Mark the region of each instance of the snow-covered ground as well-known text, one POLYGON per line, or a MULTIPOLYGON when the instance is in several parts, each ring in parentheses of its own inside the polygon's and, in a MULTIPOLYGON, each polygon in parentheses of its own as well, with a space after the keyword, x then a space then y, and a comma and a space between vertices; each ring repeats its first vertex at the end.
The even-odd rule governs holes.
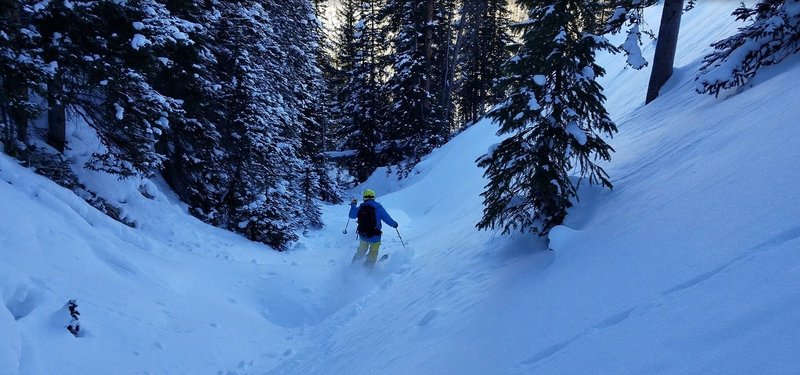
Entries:
MULTIPOLYGON (((279 253, 193 219, 161 181, 117 181, 109 175, 81 172, 84 183, 118 204, 139 227, 129 228, 102 215, 68 191, 0 156, 0 374, 783 374, 800 374, 800 127, 799 55, 764 71, 744 89, 717 98, 695 94, 693 76, 710 43, 732 33, 738 25, 729 15, 739 2, 704 1, 684 16, 675 73, 656 101, 643 107, 649 70, 633 71, 622 67, 624 57, 603 57, 608 106, 621 131, 610 143, 617 151, 606 168, 616 185, 613 192, 583 185, 580 203, 571 209, 565 225, 552 231, 550 244, 536 237, 476 231, 485 180, 473 161, 497 141, 496 125, 481 121, 423 161, 417 174, 399 184, 377 173, 367 184, 400 225, 399 234, 388 227, 381 250, 391 256, 370 273, 349 265, 356 243, 345 205, 323 207, 326 228, 306 234, 291 252, 279 253), (64 304, 76 298, 82 331, 76 339, 65 328, 70 319, 64 304), (144 198, 142 188, 155 198, 144 198)), ((73 130, 71 158, 78 162, 92 152, 79 129, 73 130)), ((658 9, 648 12, 648 19, 657 24, 658 9)), ((653 46, 647 45, 643 54, 652 56, 653 46)))

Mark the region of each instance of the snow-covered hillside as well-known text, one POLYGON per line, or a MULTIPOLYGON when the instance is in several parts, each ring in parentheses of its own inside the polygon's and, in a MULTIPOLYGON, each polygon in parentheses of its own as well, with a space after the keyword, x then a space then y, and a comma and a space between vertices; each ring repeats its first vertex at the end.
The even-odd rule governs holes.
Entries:
MULTIPOLYGON (((292 251, 281 254, 192 218, 161 181, 117 181, 111 176, 82 172, 83 182, 119 205, 138 228, 129 228, 100 214, 70 192, 0 156, 0 374, 722 374, 800 374, 800 270, 800 130, 795 123, 800 114, 800 55, 766 70, 743 89, 717 98, 695 94, 693 76, 710 43, 734 32, 738 25, 729 14, 738 2, 704 1, 684 16, 674 75, 655 102, 643 107, 649 70, 623 69, 623 57, 602 57, 608 106, 621 131, 610 143, 617 151, 606 168, 616 188, 612 191, 582 185, 581 202, 572 208, 565 224, 551 232, 550 252, 544 239, 476 231, 485 180, 473 161, 499 140, 494 123, 480 122, 428 157, 418 168, 419 173, 399 183, 377 174, 364 186, 377 190, 379 200, 400 224, 399 231, 385 230, 382 251, 391 255, 371 273, 349 266, 356 244, 346 205, 324 207, 325 229, 305 234, 292 251), (70 318, 64 304, 76 298, 82 331, 76 338, 65 329, 70 318)), ((70 157, 80 161, 92 150, 75 146, 70 157)), ((647 20, 658 21, 658 8, 647 12, 647 20)), ((653 46, 647 45, 643 54, 652 56, 653 46)))

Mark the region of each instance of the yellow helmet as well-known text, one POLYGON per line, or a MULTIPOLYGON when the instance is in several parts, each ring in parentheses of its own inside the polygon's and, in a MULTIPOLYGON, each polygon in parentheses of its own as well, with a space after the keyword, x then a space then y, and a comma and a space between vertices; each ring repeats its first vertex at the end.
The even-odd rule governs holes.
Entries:
POLYGON ((366 199, 374 199, 375 197, 375 193, 374 191, 370 189, 366 189, 363 193, 363 198, 366 199))

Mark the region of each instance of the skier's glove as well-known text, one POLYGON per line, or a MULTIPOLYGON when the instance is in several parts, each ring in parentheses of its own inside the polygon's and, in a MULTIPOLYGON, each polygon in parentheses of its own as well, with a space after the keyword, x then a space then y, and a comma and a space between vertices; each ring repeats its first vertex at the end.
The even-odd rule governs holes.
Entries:
POLYGON ((351 200, 351 205, 353 205, 357 204, 358 200, 357 202, 357 198, 356 200, 355 198, 351 200))

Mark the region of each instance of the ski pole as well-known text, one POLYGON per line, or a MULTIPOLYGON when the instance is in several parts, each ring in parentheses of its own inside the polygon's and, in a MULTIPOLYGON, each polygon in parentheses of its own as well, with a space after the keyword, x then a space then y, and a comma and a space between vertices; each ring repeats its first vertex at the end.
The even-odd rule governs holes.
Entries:
POLYGON ((404 249, 406 249, 406 247, 403 240, 401 236, 398 228, 395 228, 397 232, 398 236, 401 241, 401 243, 404 249))
MULTIPOLYGON (((349 222, 351 218, 350 218, 348 214, 348 219, 345 227, 343 231, 342 232, 343 234, 347 234, 347 227, 349 226, 349 222)), ((353 203, 355 203, 357 198, 353 197, 352 200, 353 203)))

